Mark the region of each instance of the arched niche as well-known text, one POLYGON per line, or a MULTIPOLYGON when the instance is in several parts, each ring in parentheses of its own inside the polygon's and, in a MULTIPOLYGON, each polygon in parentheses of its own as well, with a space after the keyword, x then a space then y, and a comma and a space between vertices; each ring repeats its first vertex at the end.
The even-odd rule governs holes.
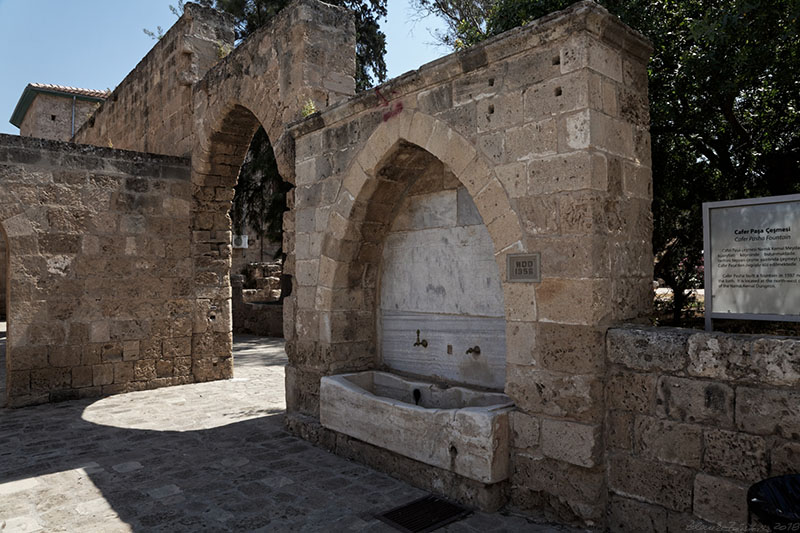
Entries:
POLYGON ((395 197, 394 209, 386 211, 380 260, 377 317, 380 363, 391 370, 445 382, 472 385, 502 390, 505 382, 505 324, 502 286, 490 235, 471 196, 465 187, 443 163, 419 146, 404 142, 398 144, 379 169, 378 175, 386 187, 395 190, 391 183, 398 183, 404 190, 395 197))

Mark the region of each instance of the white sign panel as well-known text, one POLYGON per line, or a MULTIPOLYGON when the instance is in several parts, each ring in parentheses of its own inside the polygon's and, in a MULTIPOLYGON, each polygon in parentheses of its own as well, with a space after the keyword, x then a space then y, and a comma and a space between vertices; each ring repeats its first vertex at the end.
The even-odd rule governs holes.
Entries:
POLYGON ((707 203, 703 204, 704 232, 706 318, 708 327, 711 318, 736 318, 768 320, 800 321, 800 194, 777 197, 707 203))

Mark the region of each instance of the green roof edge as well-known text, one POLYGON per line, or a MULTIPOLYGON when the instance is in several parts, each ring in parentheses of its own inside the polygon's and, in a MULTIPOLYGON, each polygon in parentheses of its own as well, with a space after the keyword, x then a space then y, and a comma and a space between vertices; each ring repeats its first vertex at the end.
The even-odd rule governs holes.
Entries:
POLYGON ((46 88, 33 87, 30 83, 25 88, 14 110, 10 119, 10 123, 19 129, 22 122, 37 93, 47 93, 79 100, 101 102, 105 101, 105 98, 82 95, 46 88))

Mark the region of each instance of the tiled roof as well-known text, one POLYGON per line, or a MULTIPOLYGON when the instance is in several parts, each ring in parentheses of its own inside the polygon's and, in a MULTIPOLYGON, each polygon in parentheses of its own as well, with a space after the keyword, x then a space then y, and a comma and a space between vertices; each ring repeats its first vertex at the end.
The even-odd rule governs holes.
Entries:
POLYGON ((95 98, 105 98, 109 95, 109 90, 98 90, 79 88, 53 84, 31 83, 29 85, 31 88, 38 89, 68 93, 72 95, 85 96, 95 98))
POLYGON ((28 109, 37 93, 47 93, 76 98, 81 100, 98 101, 104 101, 111 92, 104 90, 97 90, 78 88, 52 84, 30 83, 25 88, 22 95, 19 100, 10 120, 14 126, 19 127, 28 109))

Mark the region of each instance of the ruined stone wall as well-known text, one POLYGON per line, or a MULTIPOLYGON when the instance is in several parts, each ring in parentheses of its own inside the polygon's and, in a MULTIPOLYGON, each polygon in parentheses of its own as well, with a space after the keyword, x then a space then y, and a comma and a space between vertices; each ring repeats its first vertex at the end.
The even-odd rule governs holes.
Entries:
MULTIPOLYGON (((470 195, 490 236, 502 286, 507 349, 505 390, 518 407, 512 418, 513 472, 509 482, 512 503, 522 509, 546 510, 562 520, 603 523, 607 497, 603 448, 605 358, 603 337, 608 326, 647 315, 652 302, 651 192, 646 66, 650 49, 646 42, 594 3, 584 2, 467 50, 441 59, 296 125, 296 184, 293 211, 284 221, 288 268, 295 273, 295 292, 284 304, 287 347, 287 407, 295 428, 301 419, 312 425, 318 414, 320 376, 381 367, 377 306, 383 242, 391 221, 413 181, 418 178, 420 151, 440 160, 470 195), (514 283, 507 278, 507 254, 541 252, 541 283, 514 283)), ((457 488, 440 489, 456 495, 457 488)))
MULTIPOLYGON (((194 187, 193 246, 198 313, 215 312, 217 316, 230 317, 232 312, 230 277, 231 271, 231 223, 229 212, 239 171, 253 136, 259 125, 263 126, 273 146, 279 171, 284 180, 294 183, 294 138, 286 131, 286 125, 301 118, 304 104, 311 99, 319 109, 350 97, 354 91, 355 59, 355 31, 353 15, 351 11, 314 0, 295 0, 209 71, 194 88, 195 145, 192 154, 192 179, 194 187)), ((219 322, 195 325, 195 343, 210 357, 219 352, 229 353, 231 349, 230 327, 226 330, 219 322)), ((221 372, 220 377, 231 377, 233 370, 232 366, 221 372)))
MULTIPOLYGON (((55 140, 68 141, 72 138, 73 100, 71 96, 50 94, 39 92, 35 97, 20 126, 20 135, 55 140)), ((98 102, 88 101, 81 99, 75 99, 75 131, 77 131, 95 111, 100 106, 98 102)))
POLYGON ((188 160, 150 155, 0 134, 0 222, 8 239, 10 296, 7 364, 9 405, 15 406, 143 389, 203 379, 203 362, 192 360, 193 290, 191 255, 191 187, 188 160))
POLYGON ((745 529, 747 518, 746 492, 749 485, 766 477, 797 472, 800 458, 800 339, 735 335, 666 328, 610 329, 607 339, 609 374, 607 385, 607 467, 610 496, 610 524, 614 531, 686 531, 690 525, 708 527, 733 527, 745 529))
POLYGON ((232 19, 218 11, 189 3, 180 19, 166 33, 109 96, 107 100, 75 135, 74 142, 145 152, 186 157, 191 154, 193 141, 192 86, 216 63, 233 49, 234 33, 232 19))

